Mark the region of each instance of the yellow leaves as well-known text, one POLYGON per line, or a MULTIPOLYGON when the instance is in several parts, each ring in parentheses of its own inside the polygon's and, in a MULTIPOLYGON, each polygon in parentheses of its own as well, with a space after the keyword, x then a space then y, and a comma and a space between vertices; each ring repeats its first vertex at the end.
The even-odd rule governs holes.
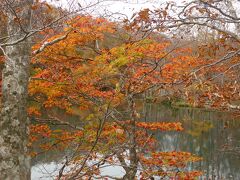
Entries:
POLYGON ((144 59, 148 59, 146 58, 161 60, 161 58, 166 56, 166 54, 165 49, 169 46, 169 42, 159 43, 155 42, 149 39, 145 39, 143 40, 135 43, 129 44, 124 44, 118 47, 113 48, 107 53, 109 54, 110 52, 110 57, 107 58, 112 60, 111 61, 111 65, 118 67, 131 64, 134 63, 139 60, 144 59))
POLYGON ((113 57, 117 57, 121 56, 126 55, 126 45, 121 45, 123 46, 117 47, 112 48, 109 52, 113 57))
POLYGON ((120 92, 120 84, 118 83, 116 83, 115 87, 115 91, 118 92, 120 92))
POLYGON ((126 65, 128 63, 128 59, 126 57, 122 56, 120 56, 120 57, 113 61, 111 63, 112 66, 120 67, 126 65))
POLYGON ((84 119, 88 121, 89 121, 93 119, 95 117, 94 114, 90 114, 84 119))

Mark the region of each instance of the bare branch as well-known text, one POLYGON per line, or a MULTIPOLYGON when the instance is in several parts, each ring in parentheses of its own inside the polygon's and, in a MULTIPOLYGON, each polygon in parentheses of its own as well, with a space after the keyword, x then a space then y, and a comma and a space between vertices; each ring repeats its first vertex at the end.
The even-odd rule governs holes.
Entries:
POLYGON ((64 35, 57 38, 49 42, 47 41, 43 43, 41 47, 37 50, 36 50, 32 53, 35 55, 40 53, 41 52, 47 47, 59 42, 67 38, 70 33, 71 31, 72 33, 72 29, 70 30, 65 34, 64 35))

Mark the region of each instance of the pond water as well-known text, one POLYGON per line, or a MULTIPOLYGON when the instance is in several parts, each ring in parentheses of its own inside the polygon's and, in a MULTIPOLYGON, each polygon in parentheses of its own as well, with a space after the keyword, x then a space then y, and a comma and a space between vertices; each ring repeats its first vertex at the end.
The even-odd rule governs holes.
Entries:
MULTIPOLYGON (((238 119, 230 113, 224 112, 208 111, 200 109, 184 108, 174 108, 158 104, 147 103, 142 108, 142 121, 178 121, 182 122, 185 130, 182 132, 159 132, 155 133, 155 136, 160 143, 160 149, 163 151, 170 151, 174 150, 181 151, 187 151, 200 156, 204 159, 200 162, 194 163, 189 166, 189 170, 196 169, 203 171, 205 175, 198 179, 225 180, 240 180, 240 119, 238 119)), ((43 179, 51 179, 56 173, 60 166, 59 162, 61 161, 64 156, 64 152, 54 152, 43 154, 32 160, 32 180, 43 179)), ((121 177, 124 173, 123 169, 119 167, 111 167, 103 169, 102 173, 121 177)))

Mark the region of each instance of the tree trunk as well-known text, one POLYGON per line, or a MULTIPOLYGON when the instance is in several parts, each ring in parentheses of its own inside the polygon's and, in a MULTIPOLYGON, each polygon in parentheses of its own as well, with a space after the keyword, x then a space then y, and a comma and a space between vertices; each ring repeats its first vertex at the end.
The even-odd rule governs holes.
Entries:
MULTIPOLYGON (((28 142, 28 128, 29 122, 26 109, 27 107, 28 83, 29 77, 29 69, 31 50, 31 46, 30 39, 25 39, 19 43, 6 47, 5 66, 3 73, 2 98, 3 107, 2 108, 2 115, 0 125, 0 180, 26 180, 30 179, 30 171, 31 167, 30 162, 30 157, 28 154, 28 150, 27 146, 28 142)), ((31 10, 31 6, 34 0, 16 0, 11 4, 6 5, 8 16, 8 22, 7 26, 9 35, 11 36, 8 43, 12 43, 25 36, 25 31, 30 30, 31 10), (17 18, 13 12, 14 8, 17 14, 17 18)))
POLYGON ((137 114, 134 100, 132 95, 131 94, 128 98, 128 104, 131 116, 131 123, 130 121, 128 132, 129 130, 129 145, 130 143, 129 152, 129 158, 130 162, 129 167, 124 168, 126 172, 127 173, 123 176, 123 180, 134 180, 137 172, 138 164, 139 160, 137 156, 137 151, 136 132, 136 128, 137 114))

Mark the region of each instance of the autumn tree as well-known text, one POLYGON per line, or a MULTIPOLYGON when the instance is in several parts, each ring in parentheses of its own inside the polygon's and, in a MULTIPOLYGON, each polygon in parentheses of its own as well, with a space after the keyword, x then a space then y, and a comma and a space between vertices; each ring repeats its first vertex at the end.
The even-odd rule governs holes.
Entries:
MULTIPOLYGON (((0 168, 0 173, 1 171, 0 179, 30 179, 30 157, 28 153, 28 146, 27 148, 29 131, 28 129, 29 121, 26 110, 27 106, 28 88, 30 64, 31 54, 32 56, 31 47, 35 38, 38 38, 42 36, 38 36, 32 37, 42 31, 46 31, 50 28, 59 27, 61 20, 66 19, 67 16, 72 14, 72 12, 64 13, 62 11, 55 9, 51 16, 43 15, 47 13, 51 14, 52 7, 45 2, 29 0, 22 0, 24 1, 16 0, 12 1, 6 0, 0 1, 1 15, 0 22, 2 23, 0 43, 1 52, 4 56, 4 66, 2 82, 2 108, 1 125, 0 142, 1 146, 0 161, 1 159, 0 168), (7 27, 5 30, 3 27, 7 27)), ((79 10, 78 8, 75 12, 79 10)))
MULTIPOLYGON (((179 174, 174 173, 173 167, 178 166, 175 159, 169 164, 167 160, 157 164, 151 164, 145 154, 152 156, 156 150, 160 160, 163 156, 170 157, 175 155, 184 159, 180 167, 185 167, 188 162, 198 160, 198 158, 187 153, 177 152, 162 155, 158 154, 155 139, 147 131, 159 130, 166 131, 175 130, 179 131, 183 129, 180 123, 162 123, 158 122, 150 123, 142 123, 136 104, 136 100, 149 90, 154 89, 154 94, 157 96, 160 89, 169 89, 181 83, 190 68, 198 63, 198 58, 190 55, 191 49, 171 46, 171 42, 165 38, 157 40, 151 37, 141 38, 132 31, 128 30, 133 37, 125 36, 124 42, 109 49, 104 48, 101 44, 108 35, 116 33, 117 25, 102 18, 94 18, 90 16, 77 16, 68 22, 64 32, 51 37, 49 41, 57 38, 69 31, 68 35, 64 40, 46 48, 33 59, 33 67, 35 63, 41 65, 33 69, 33 74, 29 88, 32 103, 29 109, 30 115, 39 123, 53 123, 64 124, 76 130, 72 133, 61 130, 52 130, 47 126, 32 125, 32 143, 44 137, 54 138, 49 142, 44 142, 41 146, 42 151, 48 151, 58 148, 71 148, 75 149, 73 156, 65 162, 57 177, 76 178, 101 176, 99 171, 105 163, 120 164, 126 172, 122 179, 131 179, 135 177, 140 164, 142 175, 144 177, 158 176, 181 177, 187 176, 191 177, 199 175, 201 172, 183 172, 179 174), (60 111, 73 115, 80 114, 80 118, 77 126, 58 115, 60 111), (62 172, 70 163, 73 167, 70 172, 62 172), (125 118, 119 110, 123 106, 129 108, 124 108, 125 118), (94 159, 97 161, 93 165, 88 162, 94 159), (166 167, 166 170, 162 171, 160 167, 166 167), (126 163, 127 159, 131 160, 130 164, 126 163), (95 46, 96 40, 100 46, 95 46), (82 113, 87 110, 87 115, 82 113), (101 152, 102 157, 98 156, 101 152)), ((41 43, 34 46, 33 51, 43 45, 41 43)), ((34 156, 40 152, 33 152, 34 156)))

